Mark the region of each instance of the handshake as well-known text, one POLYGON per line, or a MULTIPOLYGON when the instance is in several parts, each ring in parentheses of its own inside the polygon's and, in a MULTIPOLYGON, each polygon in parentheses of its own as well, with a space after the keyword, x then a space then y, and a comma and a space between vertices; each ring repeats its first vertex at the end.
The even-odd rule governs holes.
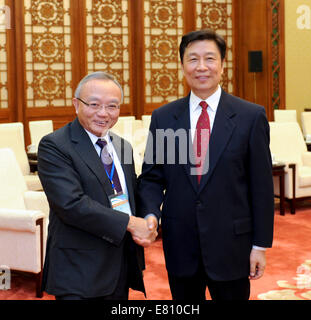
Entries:
POLYGON ((134 241, 139 245, 146 247, 150 246, 152 242, 154 242, 158 234, 157 229, 158 222, 155 216, 150 216, 146 219, 133 216, 130 216, 130 218, 127 229, 131 234, 134 241))

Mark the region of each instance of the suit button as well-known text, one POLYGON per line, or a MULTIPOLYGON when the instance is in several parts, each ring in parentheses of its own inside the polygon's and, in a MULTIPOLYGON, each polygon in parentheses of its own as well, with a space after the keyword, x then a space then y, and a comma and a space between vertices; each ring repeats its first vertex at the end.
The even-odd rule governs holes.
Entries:
POLYGON ((196 203, 197 206, 201 206, 201 204, 202 204, 200 200, 197 200, 196 203))

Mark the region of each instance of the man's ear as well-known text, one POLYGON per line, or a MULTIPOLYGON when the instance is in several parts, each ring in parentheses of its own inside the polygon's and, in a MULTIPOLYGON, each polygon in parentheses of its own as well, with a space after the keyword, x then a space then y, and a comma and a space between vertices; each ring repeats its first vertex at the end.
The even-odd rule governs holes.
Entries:
POLYGON ((183 74, 184 76, 184 66, 182 62, 181 61, 180 66, 183 74))
POLYGON ((223 75, 224 71, 224 60, 222 60, 221 65, 222 70, 221 71, 221 75, 223 75))
POLYGON ((79 107, 79 103, 77 99, 75 97, 74 99, 73 97, 72 102, 75 108, 76 114, 78 114, 79 107))

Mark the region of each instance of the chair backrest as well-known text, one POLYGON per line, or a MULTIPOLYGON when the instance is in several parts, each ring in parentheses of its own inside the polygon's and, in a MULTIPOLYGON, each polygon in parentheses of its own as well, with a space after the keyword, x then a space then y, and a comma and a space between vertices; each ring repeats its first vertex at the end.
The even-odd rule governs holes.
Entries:
POLYGON ((24 149, 25 149, 24 134, 24 126, 22 122, 13 122, 9 123, 0 123, 0 129, 12 128, 18 131, 21 137, 22 137, 21 141, 23 144, 24 149))
POLYGON ((53 132, 53 121, 51 120, 39 120, 37 121, 29 121, 29 127, 31 142, 31 144, 35 146, 36 150, 38 149, 39 143, 43 136, 44 136, 52 132, 53 132))
POLYGON ((305 137, 309 142, 311 139, 311 112, 302 112, 301 115, 301 120, 302 130, 305 137))
POLYGON ((297 122, 297 115, 296 110, 274 110, 274 121, 277 122, 297 122))
POLYGON ((307 147, 305 142, 298 122, 269 122, 270 128, 270 149, 276 160, 284 160, 302 165, 302 153, 307 152, 307 147))
POLYGON ((7 123, 5 124, 0 124, 0 148, 11 148, 13 151, 22 171, 23 175, 28 175, 30 172, 30 168, 27 155, 25 148, 24 135, 24 128, 22 123, 7 123))
POLYGON ((143 127, 148 129, 149 131, 149 128, 151 120, 151 115, 142 115, 142 117, 143 127))
POLYGON ((134 127, 135 121, 136 121, 134 116, 122 116, 121 118, 120 116, 117 122, 111 129, 111 131, 119 135, 124 138, 125 138, 126 135, 131 137, 134 133, 134 127))
POLYGON ((17 161, 14 153, 11 149, 7 148, 2 148, 0 151, 0 208, 21 209, 25 209, 25 205, 23 196, 25 191, 27 191, 27 187, 21 170, 17 161))

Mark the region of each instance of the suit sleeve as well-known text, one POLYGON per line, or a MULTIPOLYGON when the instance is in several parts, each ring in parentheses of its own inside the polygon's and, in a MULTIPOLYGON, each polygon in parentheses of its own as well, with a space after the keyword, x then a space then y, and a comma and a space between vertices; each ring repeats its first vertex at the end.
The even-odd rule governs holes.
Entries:
POLYGON ((261 247, 271 247, 273 238, 274 210, 274 194, 273 185, 272 166, 271 155, 269 145, 270 138, 269 135, 269 125, 265 113, 264 108, 261 108, 261 111, 257 113, 251 133, 249 147, 249 168, 250 190, 254 229, 253 245, 261 247))
POLYGON ((137 206, 139 209, 139 214, 142 218, 149 214, 154 214, 157 218, 159 220, 161 216, 161 212, 160 208, 164 198, 165 182, 163 171, 163 165, 162 165, 156 161, 156 131, 158 126, 157 121, 156 112, 153 112, 150 125, 148 138, 146 147, 144 160, 142 168, 142 172, 138 180, 138 193, 137 206))
POLYGON ((124 237, 130 216, 121 212, 117 212, 109 207, 108 202, 106 206, 92 199, 90 190, 86 192, 80 175, 70 155, 61 150, 52 139, 47 136, 41 140, 38 151, 38 173, 49 202, 51 210, 65 225, 79 229, 101 238, 117 246, 119 245, 124 237))

